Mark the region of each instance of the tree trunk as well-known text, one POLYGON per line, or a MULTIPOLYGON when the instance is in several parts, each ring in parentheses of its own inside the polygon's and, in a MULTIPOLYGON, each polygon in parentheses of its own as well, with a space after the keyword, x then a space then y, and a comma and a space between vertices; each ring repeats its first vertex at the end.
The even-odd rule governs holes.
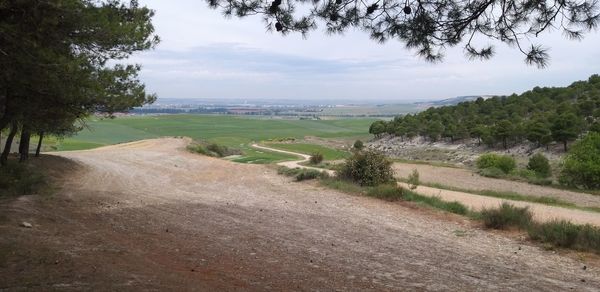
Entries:
POLYGON ((19 161, 21 162, 25 162, 29 157, 29 150, 30 138, 31 134, 29 130, 26 126, 23 126, 21 133, 21 136, 19 149, 20 157, 19 161))
POLYGON ((40 155, 41 148, 44 135, 44 132, 42 131, 41 130, 38 134, 39 138, 38 143, 36 150, 35 157, 39 157, 40 155))
POLYGON ((564 151, 567 152, 568 151, 567 140, 564 140, 563 143, 564 147, 564 151))
POLYGON ((505 137, 503 140, 503 146, 506 151, 507 148, 507 140, 505 137))
POLYGON ((2 153, 0 157, 0 165, 6 165, 8 157, 9 156, 10 152, 14 137, 16 134, 18 130, 18 124, 15 122, 12 123, 11 129, 7 137, 7 138, 4 150, 2 153))

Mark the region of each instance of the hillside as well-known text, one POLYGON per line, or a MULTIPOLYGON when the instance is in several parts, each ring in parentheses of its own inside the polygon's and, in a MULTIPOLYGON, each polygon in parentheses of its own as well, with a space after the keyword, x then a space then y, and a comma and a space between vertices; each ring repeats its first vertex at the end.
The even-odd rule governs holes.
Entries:
POLYGON ((483 230, 467 220, 431 210, 422 210, 400 202, 392 203, 363 196, 349 195, 313 184, 293 183, 269 167, 235 163, 193 154, 184 150, 189 139, 169 139, 147 140, 84 151, 64 152, 37 160, 61 169, 55 196, 29 196, 1 203, 0 248, 3 263, 0 267, 0 290, 66 290, 257 291, 365 290, 372 291, 417 290, 501 290, 590 291, 600 285, 600 274, 596 261, 544 249, 526 241, 483 230), (19 227, 23 221, 31 223, 31 228, 19 227))
POLYGON ((398 116, 390 121, 376 121, 370 127, 369 132, 378 138, 386 134, 410 140, 419 136, 430 142, 446 141, 451 143, 463 141, 471 138, 476 139, 478 144, 483 144, 490 148, 501 148, 506 149, 527 141, 531 142, 536 147, 546 147, 553 143, 561 144, 565 152, 568 148, 568 144, 588 131, 600 131, 600 75, 592 75, 588 80, 575 82, 566 87, 541 88, 537 87, 518 95, 497 96, 486 99, 480 97, 474 100, 461 102, 456 105, 429 108, 421 113, 398 116))

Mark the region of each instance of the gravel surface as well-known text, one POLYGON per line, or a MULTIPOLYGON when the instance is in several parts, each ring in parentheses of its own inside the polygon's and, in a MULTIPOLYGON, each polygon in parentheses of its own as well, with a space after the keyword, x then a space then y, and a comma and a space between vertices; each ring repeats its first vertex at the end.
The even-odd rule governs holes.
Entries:
POLYGON ((347 195, 308 183, 295 183, 264 166, 238 164, 185 152, 186 139, 163 138, 83 151, 53 154, 72 159, 75 163, 52 156, 43 157, 42 161, 55 167, 62 165, 61 172, 56 175, 60 182, 56 195, 47 198, 27 197, 1 202, 0 239, 0 290, 190 290, 231 291, 240 290, 311 291, 366 290, 389 291, 407 290, 500 291, 597 291, 600 287, 600 268, 596 262, 582 262, 503 235, 478 229, 469 221, 442 213, 415 208, 408 204, 387 202, 365 197, 347 195), (19 227, 22 221, 31 222, 32 228, 19 227))

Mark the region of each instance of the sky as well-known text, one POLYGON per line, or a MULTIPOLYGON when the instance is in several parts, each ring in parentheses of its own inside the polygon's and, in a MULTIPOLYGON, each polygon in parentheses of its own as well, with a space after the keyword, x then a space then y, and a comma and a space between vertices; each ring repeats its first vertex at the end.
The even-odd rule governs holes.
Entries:
POLYGON ((352 30, 342 35, 327 35, 319 28, 310 32, 307 39, 298 34, 283 36, 275 32, 268 32, 260 16, 242 18, 224 18, 220 11, 209 9, 204 0, 143 0, 139 2, 156 11, 153 22, 162 42, 153 50, 135 55, 129 60, 142 65, 141 79, 146 83, 148 91, 157 93, 160 98, 198 98, 294 100, 335 100, 404 102, 439 99, 467 95, 502 95, 522 92, 537 86, 566 86, 574 81, 587 79, 590 75, 600 73, 600 32, 594 30, 582 41, 567 40, 557 31, 545 34, 535 41, 550 48, 551 64, 544 69, 526 65, 520 52, 503 44, 495 44, 497 54, 489 61, 472 61, 465 57, 463 49, 459 47, 447 50, 444 62, 432 64, 418 57, 399 41, 391 40, 383 44, 373 42, 365 32, 352 30))

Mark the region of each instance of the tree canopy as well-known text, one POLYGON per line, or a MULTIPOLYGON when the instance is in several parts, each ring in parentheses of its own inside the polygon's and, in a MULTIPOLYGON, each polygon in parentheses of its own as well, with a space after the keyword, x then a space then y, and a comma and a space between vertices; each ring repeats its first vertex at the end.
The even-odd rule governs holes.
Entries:
MULTIPOLYGON (((152 48, 158 43, 151 20, 153 11, 139 5, 137 1, 126 3, 116 0, 97 1, 87 0, 58 0, 36 1, 0 0, 0 67, 4 69, 0 73, 0 131, 10 125, 9 140, 20 130, 22 142, 28 143, 31 133, 64 135, 78 130, 73 124, 94 113, 109 115, 154 101, 156 96, 146 93, 144 84, 138 79, 139 65, 119 65, 118 60, 124 60, 134 53, 152 48)), ((1 161, 5 162, 11 145, 7 142, 1 161)), ((22 145, 22 158, 27 158, 28 145, 22 145)))
POLYGON ((600 75, 593 75, 586 81, 578 81, 565 88, 535 88, 519 95, 497 96, 486 99, 480 97, 474 101, 462 102, 454 106, 432 107, 417 114, 410 114, 396 117, 390 121, 375 121, 369 131, 378 138, 385 134, 409 138, 417 134, 436 142, 442 135, 452 142, 456 139, 475 138, 491 147, 499 145, 506 148, 513 144, 528 140, 539 146, 546 146, 553 141, 562 143, 567 152, 567 143, 587 132, 599 131, 600 111, 600 75))
POLYGON ((507 44, 518 49, 524 54, 526 63, 543 67, 547 65, 549 57, 546 47, 530 41, 541 33, 550 30, 559 30, 569 39, 581 39, 584 34, 597 27, 600 16, 598 0, 476 0, 472 1, 456 0, 371 0, 367 1, 357 0, 275 0, 271 1, 255 0, 206 0, 211 8, 220 8, 225 16, 243 17, 253 15, 262 15, 269 30, 275 30, 283 34, 298 32, 304 35, 316 28, 318 23, 324 24, 326 33, 342 33, 351 28, 356 28, 366 31, 375 41, 382 42, 393 39, 403 42, 407 48, 416 50, 417 54, 430 61, 440 61, 443 57, 445 48, 462 45, 468 58, 488 59, 493 56, 495 50, 493 45, 477 45, 483 41, 493 40, 507 44))

